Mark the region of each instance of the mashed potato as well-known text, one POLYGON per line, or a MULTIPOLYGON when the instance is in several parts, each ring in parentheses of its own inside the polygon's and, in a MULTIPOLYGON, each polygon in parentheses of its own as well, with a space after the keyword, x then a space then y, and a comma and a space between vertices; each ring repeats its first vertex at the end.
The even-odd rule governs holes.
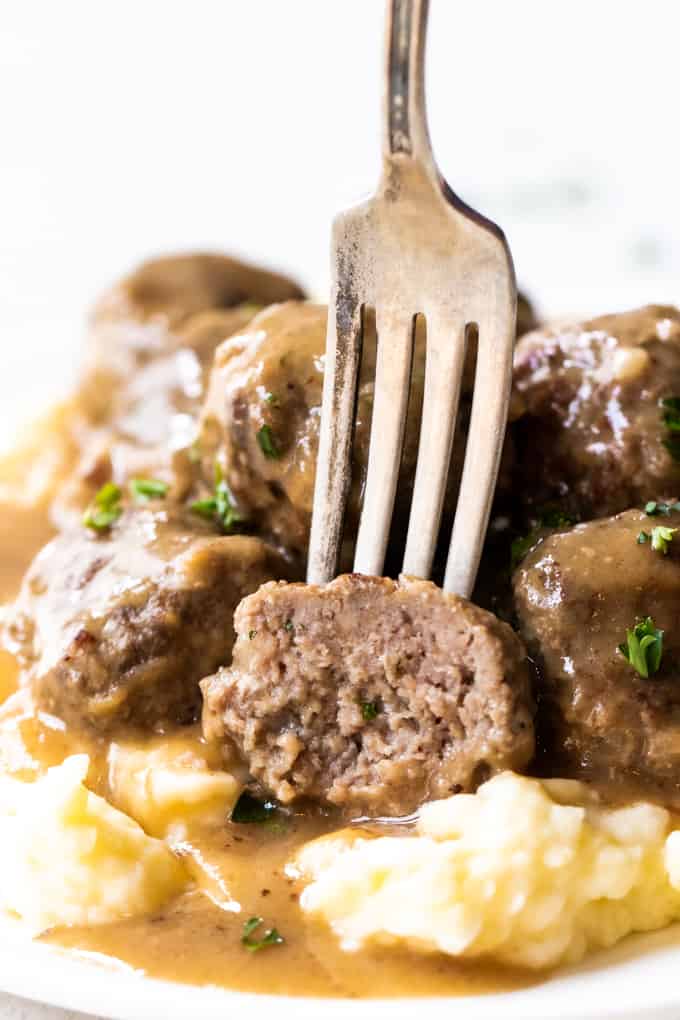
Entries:
POLYGON ((0 907, 20 917, 35 933, 56 925, 100 923, 154 911, 183 888, 188 878, 182 865, 164 843, 148 836, 137 823, 83 786, 89 765, 88 755, 74 755, 30 784, 5 776, 0 777, 0 907))
POLYGON ((670 833, 670 815, 663 809, 644 802, 616 809, 603 807, 586 787, 576 782, 532 780, 506 771, 480 787, 476 795, 459 795, 423 806, 414 832, 410 835, 374 837, 360 830, 344 830, 304 846, 290 869, 307 883, 300 900, 302 911, 331 925, 346 950, 355 950, 368 943, 402 944, 419 951, 438 951, 460 957, 488 957, 535 969, 581 958, 589 948, 609 946, 630 932, 657 929, 680 917, 680 832, 670 833))
POLYGON ((242 790, 242 784, 234 775, 213 766, 208 748, 181 738, 161 738, 147 745, 112 744, 109 754, 109 785, 114 803, 133 818, 150 834, 174 843, 184 841, 192 824, 219 825, 226 821, 242 790))

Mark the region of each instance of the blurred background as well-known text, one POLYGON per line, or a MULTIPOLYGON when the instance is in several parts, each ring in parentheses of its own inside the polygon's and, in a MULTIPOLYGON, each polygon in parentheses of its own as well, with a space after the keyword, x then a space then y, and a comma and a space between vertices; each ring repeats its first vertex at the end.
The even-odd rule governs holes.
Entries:
MULTIPOLYGON (((3 106, 0 163, 0 418, 5 443, 19 422, 69 384, 76 372, 88 306, 99 291, 145 256, 174 249, 217 248, 291 272, 325 300, 329 224, 334 213, 373 189, 379 169, 383 1, 377 0, 100 0, 12 0, 1 7, 0 84, 3 106)), ((568 5, 535 0, 432 0, 428 62, 428 98, 434 146, 442 171, 460 196, 503 225, 511 243, 520 282, 546 315, 610 312, 650 301, 680 301, 680 143, 677 123, 679 3, 675 0, 572 0, 568 5)))

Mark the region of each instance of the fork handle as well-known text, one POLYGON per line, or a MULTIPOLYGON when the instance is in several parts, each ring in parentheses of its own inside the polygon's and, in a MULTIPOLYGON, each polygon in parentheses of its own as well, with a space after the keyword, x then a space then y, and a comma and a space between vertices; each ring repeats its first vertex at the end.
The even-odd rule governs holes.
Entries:
POLYGON ((384 155, 388 162, 395 157, 411 157, 435 168, 427 124, 424 81, 425 47, 429 0, 388 0, 386 27, 386 79, 384 109, 384 155))

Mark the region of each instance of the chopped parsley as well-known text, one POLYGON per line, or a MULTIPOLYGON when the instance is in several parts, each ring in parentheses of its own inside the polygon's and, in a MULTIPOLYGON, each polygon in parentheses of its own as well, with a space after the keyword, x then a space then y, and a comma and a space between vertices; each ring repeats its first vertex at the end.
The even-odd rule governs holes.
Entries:
POLYGON ((680 432, 680 397, 669 397, 661 400, 661 407, 663 408, 662 419, 664 425, 670 432, 680 432))
POLYGON ((512 569, 518 566, 535 543, 539 536, 536 528, 526 535, 517 537, 512 541, 511 548, 511 565, 512 569))
POLYGON ((253 629, 250 629, 248 633, 248 639, 251 641, 255 638, 257 634, 257 630, 253 629))
POLYGON ((360 704, 362 717, 364 721, 371 721, 375 719, 379 713, 379 706, 377 702, 373 701, 362 701, 360 704))
POLYGON ((264 424, 257 433, 257 441, 264 456, 268 459, 279 459, 281 455, 270 426, 264 424))
POLYGON ((539 520, 539 527, 557 528, 568 527, 576 523, 576 519, 571 515, 563 511, 557 507, 547 507, 542 510, 539 520))
POLYGON ((230 820, 237 824, 262 824, 274 822, 280 814, 280 808, 275 801, 267 800, 261 801, 245 790, 240 796, 232 810, 230 820))
POLYGON ((654 501, 650 501, 646 503, 644 510, 647 516, 668 516, 673 512, 680 512, 680 502, 677 502, 670 504, 654 501))
POLYGON ((516 537, 511 544, 511 568, 514 570, 529 551, 537 542, 541 536, 540 533, 542 528, 561 528, 568 527, 576 523, 576 519, 559 508, 549 506, 543 508, 539 513, 535 525, 528 534, 516 537))
POLYGON ((242 945, 248 950, 252 952, 258 951, 264 948, 283 944, 285 940, 279 933, 276 928, 272 928, 265 931, 262 939, 252 938, 253 934, 263 923, 263 917, 253 917, 244 923, 241 939, 242 945))
POLYGON ((636 540, 638 544, 643 544, 650 542, 653 550, 666 555, 668 551, 668 546, 678 529, 665 526, 656 526, 652 529, 651 534, 643 530, 638 535, 636 540))
POLYGON ((169 485, 161 480, 140 478, 135 478, 130 481, 130 489, 134 497, 138 500, 144 502, 153 499, 163 499, 167 494, 169 489, 169 485))
POLYGON ((293 620, 287 619, 284 624, 284 628, 287 632, 292 633, 294 630, 294 625, 292 621, 293 620))
POLYGON ((267 392, 264 398, 267 403, 274 407, 279 407, 280 403, 278 395, 272 392, 267 392))
POLYGON ((660 405, 662 409, 662 421, 665 428, 670 435, 661 441, 674 460, 680 461, 680 417, 680 397, 673 397, 666 398, 661 400, 660 405))
POLYGON ((665 555, 667 554, 669 545, 678 529, 665 526, 657 526, 652 529, 651 538, 652 549, 665 555))
POLYGON ((631 630, 626 630, 626 641, 617 647, 619 651, 641 677, 646 679, 659 671, 663 650, 663 641, 664 631, 656 628, 651 617, 646 617, 631 630))
POLYGON ((215 469, 215 480, 214 495, 209 498, 195 501, 190 504, 190 510, 195 513, 208 519, 215 519, 225 534, 233 531, 235 526, 243 522, 243 516, 236 508, 228 485, 223 476, 220 465, 216 464, 215 469))
POLYGON ((121 488, 112 482, 108 482, 97 491, 92 503, 83 516, 83 522, 85 526, 95 531, 101 532, 107 530, 116 522, 123 512, 121 488))

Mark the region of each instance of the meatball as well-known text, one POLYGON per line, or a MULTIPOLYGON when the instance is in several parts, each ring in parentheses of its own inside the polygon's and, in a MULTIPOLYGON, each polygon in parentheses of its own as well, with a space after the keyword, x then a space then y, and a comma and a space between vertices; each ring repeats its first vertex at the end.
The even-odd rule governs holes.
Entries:
MULTIPOLYGON (((198 253, 167 256, 147 261, 120 282, 97 303, 92 317, 89 350, 89 365, 95 371, 127 380, 134 370, 163 355, 187 346, 186 338, 198 316, 211 312, 232 313, 242 304, 261 306, 303 296, 301 289, 290 279, 259 269, 223 255, 198 253)), ((204 358, 211 358, 214 348, 209 342, 190 344, 204 358)), ((237 317, 230 333, 240 325, 237 317)), ((228 314, 223 321, 230 322, 228 314)))
POLYGON ((31 565, 7 627, 8 639, 21 664, 23 683, 30 685, 37 705, 66 721, 106 730, 126 722, 147 728, 194 720, 200 709, 199 679, 229 661, 234 637, 232 614, 241 598, 269 579, 290 576, 280 556, 255 537, 217 536, 206 522, 185 520, 180 510, 153 505, 127 510, 108 532, 97 536, 82 528, 61 534, 44 548, 31 565))
POLYGON ((540 671, 537 721, 540 745, 551 773, 604 779, 630 788, 634 795, 655 795, 680 807, 680 633, 676 624, 680 614, 680 540, 652 542, 654 527, 680 528, 680 511, 651 517, 643 511, 631 510, 613 517, 589 522, 544 538, 528 554, 513 578, 515 605, 521 632, 540 671), (651 660, 648 678, 638 673, 618 647, 627 648, 627 633, 650 617, 652 630, 663 630, 663 652, 657 673, 651 660))
POLYGON ((405 578, 395 581, 358 575, 343 575, 325 587, 269 583, 241 603, 234 618, 237 635, 232 665, 202 682, 204 735, 239 748, 254 778, 285 804, 304 797, 370 815, 405 815, 426 800, 473 788, 497 769, 526 767, 533 753, 532 707, 524 648, 512 630, 489 613, 426 582, 405 578))
MULTIPOLYGON (((311 522, 323 385, 327 306, 298 302, 289 302, 263 310, 240 332, 218 347, 202 416, 200 443, 204 477, 210 486, 218 462, 240 509, 254 527, 304 561, 311 522)), ((359 385, 353 450, 352 485, 348 508, 348 534, 355 534, 367 470, 376 358, 376 338, 373 321, 367 320, 359 385)), ((395 512, 396 532, 403 531, 411 503, 417 456, 424 387, 426 336, 420 321, 416 326, 411 391, 395 512)), ((470 347, 445 501, 445 518, 452 518, 464 457, 475 351, 470 347)), ((511 462, 508 448, 503 464, 506 475, 511 462)))
POLYGON ((680 312, 674 307, 650 306, 626 313, 606 316, 581 324, 531 333, 520 340, 516 350, 514 376, 514 413, 520 416, 512 431, 516 449, 515 497, 531 512, 556 499, 566 511, 582 519, 606 516, 680 491, 680 443, 666 426, 661 400, 680 395, 680 312))
POLYGON ((196 417, 203 399, 205 382, 217 344, 246 325, 262 304, 303 294, 293 282, 222 256, 200 254, 160 258, 143 264, 99 302, 94 312, 74 429, 81 450, 80 467, 74 479, 56 503, 55 516, 60 527, 72 522, 104 482, 111 479, 120 484, 134 475, 152 475, 184 487, 190 476, 185 457, 178 457, 176 452, 188 449, 195 438, 196 417))

